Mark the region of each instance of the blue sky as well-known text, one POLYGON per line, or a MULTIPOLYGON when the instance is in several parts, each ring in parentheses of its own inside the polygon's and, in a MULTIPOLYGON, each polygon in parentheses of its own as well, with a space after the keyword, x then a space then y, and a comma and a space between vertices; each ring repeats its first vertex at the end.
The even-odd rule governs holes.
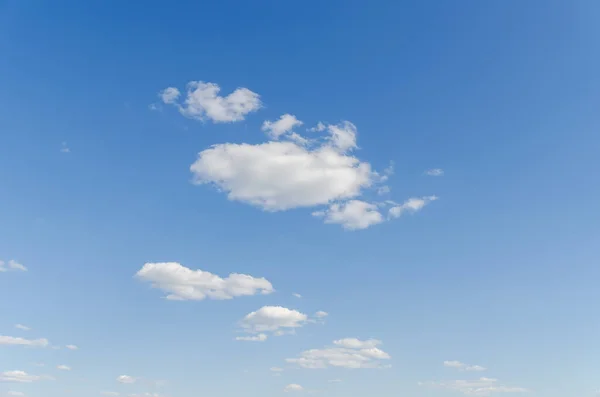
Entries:
POLYGON ((463 395, 573 397, 595 396, 600 387, 600 321, 597 314, 600 243, 599 125, 600 3, 593 1, 466 1, 456 2, 357 1, 145 2, 143 6, 116 2, 55 2, 5 0, 0 3, 0 375, 0 396, 135 396, 157 397, 322 395, 335 397, 392 396, 438 397, 463 395))

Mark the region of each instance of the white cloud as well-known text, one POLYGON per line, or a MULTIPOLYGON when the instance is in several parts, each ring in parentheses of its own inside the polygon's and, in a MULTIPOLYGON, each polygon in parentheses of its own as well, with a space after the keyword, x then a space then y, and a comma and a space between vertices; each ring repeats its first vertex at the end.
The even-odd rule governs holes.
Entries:
POLYGON ((357 129, 355 125, 348 121, 344 121, 337 125, 328 125, 327 129, 330 134, 329 139, 333 147, 337 148, 342 152, 346 152, 355 148, 357 148, 356 142, 357 134, 357 129))
POLYGON ((429 176, 442 176, 444 175, 444 171, 442 169, 438 168, 433 168, 435 169, 432 169, 425 171, 425 174, 429 176))
POLYGON ((262 342, 266 341, 269 338, 266 334, 262 333, 254 336, 250 336, 236 337, 235 340, 240 341, 262 342))
POLYGON ((30 383, 47 379, 49 380, 53 378, 46 376, 41 376, 28 374, 25 371, 15 370, 13 371, 0 372, 0 382, 5 382, 26 383, 30 383))
POLYGON ((326 130, 327 128, 327 127, 324 123, 320 122, 318 122, 316 126, 308 129, 309 132, 322 132, 326 130))
POLYGON ((176 102, 180 95, 180 91, 177 88, 173 87, 168 87, 160 92, 159 95, 164 104, 172 104, 176 102))
POLYGON ((57 369, 65 371, 70 371, 71 369, 72 368, 66 365, 59 365, 58 364, 57 369))
POLYGON ((70 153, 71 151, 66 142, 62 142, 60 151, 63 153, 70 153))
POLYGON ((136 382, 137 380, 137 378, 127 375, 121 375, 116 378, 117 382, 125 384, 132 384, 136 382))
POLYGON ((303 391, 304 389, 301 385, 297 384, 288 384, 284 389, 285 392, 294 392, 303 391))
POLYGON ((301 299, 302 297, 302 295, 298 293, 293 293, 292 295, 297 298, 301 299))
POLYGON ((185 99, 180 104, 178 101, 181 93, 176 88, 170 87, 162 91, 159 95, 164 103, 175 105, 183 116, 202 121, 209 119, 215 123, 221 123, 242 121, 248 113, 257 111, 262 106, 259 95, 246 88, 238 88, 226 96, 219 96, 220 88, 218 84, 199 81, 192 81, 188 83, 185 99))
POLYGON ((435 196, 426 196, 421 198, 411 198, 407 200, 402 204, 397 204, 390 208, 388 212, 391 218, 396 218, 400 217, 403 213, 408 212, 416 212, 420 211, 423 207, 433 201, 437 200, 439 198, 435 196))
POLYGON ((304 124, 293 115, 289 114, 283 114, 278 120, 274 121, 265 121, 262 126, 262 130, 267 133, 270 138, 276 140, 282 135, 286 133, 291 132, 294 128, 304 124))
POLYGON ((384 221, 382 214, 380 213, 377 205, 358 200, 352 200, 345 202, 332 204, 327 210, 314 212, 312 216, 324 217, 325 223, 334 224, 340 224, 344 229, 351 230, 355 230, 364 229, 384 221))
POLYGON ((9 390, 7 393, 8 396, 17 397, 24 397, 25 395, 26 394, 22 392, 9 390))
POLYGON ((78 350, 78 346, 74 345, 70 344, 72 345, 66 345, 65 347, 70 350, 78 350))
POLYGON ((323 349, 313 349, 302 352, 298 358, 292 358, 286 359, 286 362, 298 365, 303 368, 314 369, 322 369, 330 367, 355 368, 384 368, 380 360, 388 360, 391 358, 389 354, 374 346, 382 343, 380 341, 374 340, 363 341, 351 338, 334 341, 334 344, 338 347, 327 347, 323 349))
POLYGON ((250 313, 240 322, 240 326, 247 332, 254 333, 263 332, 285 332, 296 328, 301 327, 307 323, 308 316, 298 311, 279 306, 264 306, 258 310, 250 313))
POLYGON ((462 393, 469 396, 488 396, 494 393, 523 393, 528 391, 527 389, 520 387, 510 387, 499 384, 497 379, 483 377, 476 380, 456 380, 440 382, 431 382, 421 383, 422 386, 430 386, 432 387, 446 389, 462 393))
POLYGON ((372 171, 369 164, 345 153, 330 144, 324 144, 315 148, 308 148, 291 141, 273 141, 255 145, 226 143, 215 145, 199 153, 198 158, 190 167, 196 184, 212 184, 222 191, 227 193, 230 200, 246 202, 268 211, 278 211, 301 207, 310 207, 328 204, 333 201, 352 198, 361 194, 362 189, 371 186, 377 178, 377 174, 372 171))
POLYGON ((327 317, 329 314, 327 312, 323 311, 319 311, 315 313, 315 317, 318 318, 322 319, 323 318, 327 317))
POLYGON ((19 337, 4 336, 0 335, 0 345, 15 345, 33 347, 46 347, 49 345, 49 341, 45 338, 37 339, 32 340, 19 337))
POLYGON ((24 272, 28 270, 25 266, 18 262, 14 260, 9 260, 7 263, 3 261, 0 261, 0 272, 15 271, 22 271, 24 272))
POLYGON ((382 344, 381 340, 371 339, 363 341, 356 338, 343 338, 345 339, 335 340, 333 343, 338 346, 351 349, 367 349, 375 347, 382 344))
POLYGON ((461 362, 459 361, 453 360, 451 361, 444 361, 444 363, 443 363, 445 367, 455 368, 461 370, 476 372, 486 371, 488 369, 484 367, 479 365, 469 365, 461 362))
POLYGON ((15 328, 25 331, 27 331, 31 330, 31 328, 27 326, 21 324, 17 324, 16 323, 15 328))
POLYGON ((213 299, 230 299, 235 297, 262 294, 269 294, 275 291, 269 281, 264 278, 257 278, 247 275, 234 273, 225 278, 220 277, 209 272, 189 269, 176 262, 166 263, 146 263, 136 275, 140 279, 152 283, 152 286, 168 293, 166 298, 172 300, 202 300, 206 298, 213 299))

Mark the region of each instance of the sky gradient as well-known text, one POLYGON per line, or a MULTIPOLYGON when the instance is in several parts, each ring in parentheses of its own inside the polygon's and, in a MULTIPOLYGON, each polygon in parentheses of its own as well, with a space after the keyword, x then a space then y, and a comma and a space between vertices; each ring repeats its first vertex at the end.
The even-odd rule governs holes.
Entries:
POLYGON ((433 397, 472 396, 595 397, 600 389, 599 289, 600 225, 600 110, 600 3, 592 0, 558 1, 303 1, 144 2, 0 0, 0 371, 0 396, 57 397, 61 396, 200 397, 315 395, 338 397, 433 397))

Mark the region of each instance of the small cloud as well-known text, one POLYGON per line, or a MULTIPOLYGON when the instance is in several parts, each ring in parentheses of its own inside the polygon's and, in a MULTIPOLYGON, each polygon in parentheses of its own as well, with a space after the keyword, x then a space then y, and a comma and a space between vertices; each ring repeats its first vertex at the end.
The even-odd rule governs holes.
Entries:
POLYGON ((268 338, 268 336, 262 333, 255 336, 250 336, 236 337, 235 340, 240 341, 262 342, 266 341, 268 338))
POLYGON ((437 177, 445 175, 443 169, 437 168, 436 168, 425 171, 425 175, 437 177))
POLYGON ((276 140, 282 135, 292 131, 294 128, 304 124, 293 115, 289 114, 283 114, 278 120, 274 121, 263 121, 262 129, 271 139, 276 140))
POLYGON ((28 270, 25 266, 18 262, 14 260, 9 260, 6 264, 6 262, 0 260, 0 272, 15 271, 19 271, 24 272, 28 270))
POLYGON ((322 319, 328 316, 329 314, 327 312, 323 311, 319 311, 315 313, 315 317, 321 319, 322 319))
POLYGON ((78 346, 70 344, 71 345, 66 345, 65 347, 70 350, 78 350, 78 346))
POLYGON ((289 384, 284 388, 284 392, 296 392, 303 391, 304 389, 301 385, 297 384, 289 384))
POLYGON ((485 371, 488 369, 484 367, 479 365, 469 365, 461 362, 459 361, 453 360, 451 361, 444 361, 444 366, 447 367, 472 372, 478 372, 485 371))
POLYGON ((71 151, 66 142, 62 142, 60 152, 65 153, 70 153, 71 151))
POLYGON ((31 330, 31 328, 21 324, 17 324, 16 323, 15 328, 25 331, 27 331, 31 330))
POLYGON ((57 369, 65 371, 70 371, 71 369, 72 368, 66 365, 59 365, 58 364, 57 369))
POLYGON ((438 196, 425 196, 427 197, 415 198, 411 198, 407 200, 402 204, 395 205, 389 209, 388 213, 390 218, 397 218, 406 212, 417 212, 419 211, 428 204, 433 201, 438 200, 438 196))
POLYGON ((292 295, 295 297, 300 299, 301 297, 302 299, 302 295, 298 293, 293 293, 292 295))
POLYGON ((7 395, 13 397, 24 397, 25 395, 25 393, 17 391, 12 391, 12 390, 7 392, 7 395))
POLYGON ((281 368, 279 367, 272 367, 271 366, 270 371, 275 372, 282 372, 285 371, 281 368))
POLYGON ((152 111, 162 111, 162 106, 161 106, 158 104, 153 103, 153 104, 148 105, 148 108, 152 111))
POLYGON ((316 126, 308 129, 309 132, 322 132, 326 130, 327 128, 327 127, 324 123, 320 122, 318 122, 316 126))
POLYGON ((136 378, 131 376, 126 375, 122 375, 117 377, 117 382, 125 384, 132 384, 136 382, 137 380, 136 378))

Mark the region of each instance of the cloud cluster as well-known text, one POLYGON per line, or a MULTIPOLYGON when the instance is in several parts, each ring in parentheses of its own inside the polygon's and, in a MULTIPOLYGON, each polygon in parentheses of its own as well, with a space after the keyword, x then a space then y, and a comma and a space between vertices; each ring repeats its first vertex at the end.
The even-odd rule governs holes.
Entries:
POLYGON ((206 271, 189 269, 176 262, 168 262, 166 263, 147 263, 135 274, 139 279, 151 283, 152 287, 160 289, 167 293, 166 298, 170 300, 202 300, 206 298, 220 300, 231 299, 235 297, 273 293, 274 289, 270 282, 264 278, 256 278, 249 275, 239 274, 231 274, 225 279, 206 271))
POLYGON ((244 120, 246 115, 257 110, 262 106, 259 95, 246 88, 238 88, 226 96, 219 96, 221 89, 217 84, 208 82, 198 81, 192 81, 187 84, 185 98, 180 102, 181 93, 176 87, 169 87, 160 92, 159 96, 163 103, 177 107, 180 113, 186 117, 202 121, 209 120, 215 123, 222 123, 235 122, 244 120))
MULTIPOLYGON (((322 218, 325 223, 337 224, 348 230, 360 230, 398 217, 405 211, 415 212, 436 198, 412 198, 412 202, 398 205, 392 202, 376 203, 364 197, 371 190, 376 194, 387 194, 391 189, 385 183, 393 172, 392 166, 380 174, 371 168, 371 164, 356 157, 358 131, 356 126, 348 120, 333 124, 321 123, 305 130, 316 135, 307 137, 295 131, 305 124, 293 114, 286 113, 274 120, 264 120, 261 128, 269 139, 265 142, 255 144, 241 143, 218 143, 199 152, 197 159, 190 167, 194 183, 211 185, 227 196, 229 200, 243 202, 271 212, 302 208, 321 207, 312 212, 314 216, 322 218), (418 208, 412 205, 418 202, 423 203, 418 208), (387 208, 387 216, 382 212, 387 208)), ((220 88, 216 83, 193 81, 187 84, 186 94, 182 94, 176 87, 168 87, 160 92, 159 96, 164 104, 176 106, 185 117, 201 120, 210 120, 216 123, 242 121, 250 113, 259 110, 262 106, 260 96, 246 88, 238 88, 226 96, 219 96, 220 88)))
POLYGON ((356 368, 384 368, 383 361, 391 358, 389 354, 376 347, 382 343, 378 340, 369 340, 363 341, 353 338, 347 338, 334 341, 333 346, 320 349, 313 349, 302 352, 298 358, 287 358, 286 362, 297 365, 303 368, 312 369, 322 369, 330 367, 356 368))
POLYGON ((28 270, 25 266, 18 262, 14 260, 10 260, 7 262, 0 260, 0 273, 2 272, 15 271, 19 271, 24 272, 28 270))

